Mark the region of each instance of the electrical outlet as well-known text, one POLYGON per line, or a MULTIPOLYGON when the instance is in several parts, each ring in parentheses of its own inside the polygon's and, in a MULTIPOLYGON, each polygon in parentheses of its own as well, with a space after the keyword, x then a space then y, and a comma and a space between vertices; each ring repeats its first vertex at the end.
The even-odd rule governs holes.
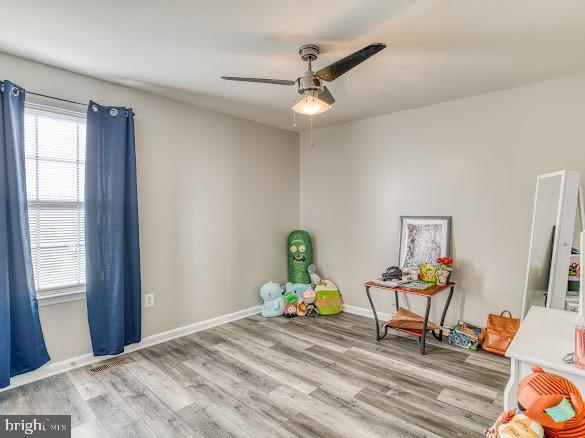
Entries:
POLYGON ((145 307, 153 307, 155 304, 155 300, 154 295, 153 293, 149 293, 144 295, 145 303, 145 307))

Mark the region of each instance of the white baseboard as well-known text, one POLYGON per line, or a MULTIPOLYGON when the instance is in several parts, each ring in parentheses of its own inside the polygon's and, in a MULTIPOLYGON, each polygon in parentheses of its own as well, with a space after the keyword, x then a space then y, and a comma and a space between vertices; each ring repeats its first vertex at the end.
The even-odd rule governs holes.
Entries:
MULTIPOLYGON (((371 309, 364 308, 356 306, 344 304, 343 306, 343 310, 348 313, 354 314, 371 318, 374 319, 373 313, 371 309)), ((377 312, 378 319, 383 322, 387 321, 391 319, 393 315, 389 313, 377 312)))
MULTIPOLYGON (((143 338, 141 342, 127 346, 123 354, 138 350, 176 338, 204 330, 253 315, 259 313, 263 307, 259 305, 192 324, 143 338)), ((0 390, 0 392, 15 388, 35 381, 93 363, 102 361, 116 356, 95 356, 90 353, 54 363, 49 363, 34 371, 13 377, 9 386, 0 390)))

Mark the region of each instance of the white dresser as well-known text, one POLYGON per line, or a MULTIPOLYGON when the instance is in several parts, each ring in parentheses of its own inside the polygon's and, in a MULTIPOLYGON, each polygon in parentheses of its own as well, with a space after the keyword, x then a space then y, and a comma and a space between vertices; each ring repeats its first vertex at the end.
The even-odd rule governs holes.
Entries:
POLYGON ((506 356, 511 358, 511 375, 504 394, 504 404, 506 410, 517 406, 516 398, 518 386, 521 380, 532 372, 531 365, 537 365, 548 371, 562 376, 572 381, 585 398, 585 371, 563 362, 563 357, 574 350, 574 331, 579 318, 579 313, 571 312, 550 308, 532 306, 525 317, 517 334, 506 352, 506 356))

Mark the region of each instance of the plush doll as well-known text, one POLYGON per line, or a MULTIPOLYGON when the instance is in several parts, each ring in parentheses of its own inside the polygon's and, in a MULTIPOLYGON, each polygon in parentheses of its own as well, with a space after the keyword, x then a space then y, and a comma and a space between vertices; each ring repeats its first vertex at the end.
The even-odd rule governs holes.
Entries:
POLYGON ((518 391, 518 407, 521 412, 517 414, 514 410, 504 412, 499 418, 495 425, 484 433, 487 438, 525 437, 540 437, 538 429, 534 424, 541 425, 545 436, 549 438, 580 438, 585 437, 585 405, 578 390, 573 383, 561 376, 546 372, 538 366, 532 366, 533 373, 528 376, 520 383, 518 391), (524 434, 514 434, 515 430, 524 430, 524 434))
POLYGON ((284 310, 284 316, 288 318, 291 318, 296 316, 297 311, 297 307, 296 303, 288 303, 290 304, 286 304, 284 310))
POLYGON ((312 288, 313 288, 321 282, 321 277, 317 274, 317 270, 316 265, 312 264, 308 266, 308 272, 311 280, 311 284, 312 288))
POLYGON ((301 294, 302 301, 306 304, 311 304, 315 302, 316 296, 316 292, 311 289, 307 289, 309 290, 302 291, 301 294))
POLYGON ((514 409, 510 410, 502 413, 492 428, 484 431, 484 436, 487 438, 544 438, 544 431, 541 425, 514 409))
POLYGON ((546 372, 538 366, 532 366, 533 373, 528 376, 520 383, 518 391, 518 407, 526 416, 542 425, 546 436, 550 438, 570 438, 585 437, 585 405, 579 391, 573 383, 561 376, 546 372))
POLYGON ((287 291, 284 295, 284 300, 285 304, 293 304, 298 302, 298 297, 296 293, 292 291, 287 291))
POLYGON ((318 309, 314 303, 311 303, 306 305, 307 309, 307 313, 306 316, 309 317, 318 317, 319 315, 318 309))
POLYGON ((292 284, 286 291, 286 294, 293 293, 297 296, 297 301, 302 301, 302 292, 311 289, 310 285, 306 284, 298 283, 294 283, 296 284, 292 284))
POLYGON ((302 301, 297 304, 297 308, 296 315, 300 317, 303 317, 307 315, 307 305, 303 302, 302 301))
POLYGON ((311 280, 308 272, 308 268, 313 262, 313 253, 310 235, 306 231, 300 230, 295 230, 289 234, 288 241, 288 273, 289 281, 293 283, 299 283, 308 284, 311 280))
POLYGON ((342 301, 341 296, 336 284, 332 281, 328 280, 324 280, 315 288, 316 296, 316 300, 315 302, 320 315, 332 315, 340 313, 342 310, 342 301))
POLYGON ((261 288, 260 295, 264 302, 262 309, 262 317, 274 317, 282 315, 284 311, 284 300, 282 294, 282 289, 280 285, 271 281, 264 284, 261 288))

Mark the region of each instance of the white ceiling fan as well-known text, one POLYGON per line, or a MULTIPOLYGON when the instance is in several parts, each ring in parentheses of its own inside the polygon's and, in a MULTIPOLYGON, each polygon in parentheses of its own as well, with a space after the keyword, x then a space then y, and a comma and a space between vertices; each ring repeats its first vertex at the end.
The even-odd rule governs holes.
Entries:
POLYGON ((323 82, 330 82, 342 75, 385 48, 385 43, 373 43, 315 72, 312 69, 312 64, 317 58, 321 49, 315 44, 307 44, 299 47, 299 56, 309 64, 305 74, 295 80, 284 80, 226 76, 220 76, 226 80, 284 85, 291 86, 297 84, 299 93, 304 97, 294 104, 291 109, 299 114, 312 115, 319 114, 329 110, 335 100, 323 82))

